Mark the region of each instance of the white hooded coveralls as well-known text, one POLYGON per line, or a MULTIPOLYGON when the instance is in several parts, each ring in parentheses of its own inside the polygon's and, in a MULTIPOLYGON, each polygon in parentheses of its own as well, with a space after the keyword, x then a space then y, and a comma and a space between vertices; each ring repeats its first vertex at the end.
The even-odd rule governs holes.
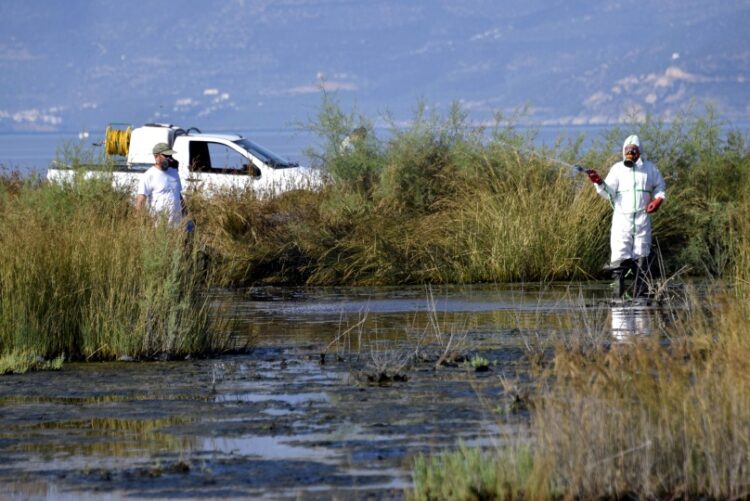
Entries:
POLYGON ((613 214, 610 240, 612 264, 617 264, 626 259, 634 259, 649 256, 651 240, 651 219, 645 208, 653 198, 665 198, 665 182, 659 171, 653 163, 642 159, 643 152, 637 135, 630 135, 623 144, 623 160, 626 146, 635 144, 641 152, 641 156, 633 167, 627 167, 622 160, 612 166, 603 184, 596 185, 597 194, 610 200, 613 207, 613 214))

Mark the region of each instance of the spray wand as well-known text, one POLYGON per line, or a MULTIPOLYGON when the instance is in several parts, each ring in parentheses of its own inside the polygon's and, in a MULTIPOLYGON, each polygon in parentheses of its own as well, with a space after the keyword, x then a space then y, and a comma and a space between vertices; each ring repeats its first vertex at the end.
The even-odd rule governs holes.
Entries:
POLYGON ((503 141, 509 146, 521 152, 535 156, 540 159, 554 163, 573 169, 575 172, 587 174, 587 169, 579 164, 572 164, 558 159, 543 155, 535 150, 521 147, 512 144, 508 142, 503 141))

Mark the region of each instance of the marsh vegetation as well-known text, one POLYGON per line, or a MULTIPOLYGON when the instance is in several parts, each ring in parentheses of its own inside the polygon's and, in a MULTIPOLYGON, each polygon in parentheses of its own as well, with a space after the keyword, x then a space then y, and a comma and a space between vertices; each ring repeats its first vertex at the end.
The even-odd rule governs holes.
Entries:
POLYGON ((173 358, 221 351, 230 347, 232 342, 222 330, 213 328, 201 290, 205 275, 196 262, 195 253, 185 248, 185 233, 167 229, 132 213, 127 194, 113 190, 108 180, 80 180, 63 186, 49 185, 16 179, 6 181, 0 188, 0 250, 4 257, 0 265, 0 353, 5 361, 35 359, 91 360, 173 358))

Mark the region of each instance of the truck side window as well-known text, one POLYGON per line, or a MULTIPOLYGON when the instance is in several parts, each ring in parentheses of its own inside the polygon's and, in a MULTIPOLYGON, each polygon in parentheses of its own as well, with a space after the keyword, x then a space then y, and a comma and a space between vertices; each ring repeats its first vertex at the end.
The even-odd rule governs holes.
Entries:
POLYGON ((248 175, 248 166, 249 160, 244 156, 235 150, 221 143, 207 143, 212 167, 211 172, 218 173, 240 175, 248 175))
POLYGON ((190 171, 205 172, 211 172, 211 160, 207 143, 203 141, 189 141, 189 167, 190 171))

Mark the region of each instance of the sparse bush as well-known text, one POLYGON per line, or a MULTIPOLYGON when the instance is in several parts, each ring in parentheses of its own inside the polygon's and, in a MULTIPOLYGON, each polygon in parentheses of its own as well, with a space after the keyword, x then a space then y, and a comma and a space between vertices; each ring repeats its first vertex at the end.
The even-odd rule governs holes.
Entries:
POLYGON ((310 148, 307 152, 314 165, 325 169, 331 176, 338 187, 344 192, 356 192, 368 196, 380 175, 383 166, 382 147, 374 133, 374 127, 365 117, 357 116, 355 112, 345 113, 334 96, 323 92, 322 102, 315 120, 305 125, 307 129, 313 132, 323 140, 322 152, 310 148))

